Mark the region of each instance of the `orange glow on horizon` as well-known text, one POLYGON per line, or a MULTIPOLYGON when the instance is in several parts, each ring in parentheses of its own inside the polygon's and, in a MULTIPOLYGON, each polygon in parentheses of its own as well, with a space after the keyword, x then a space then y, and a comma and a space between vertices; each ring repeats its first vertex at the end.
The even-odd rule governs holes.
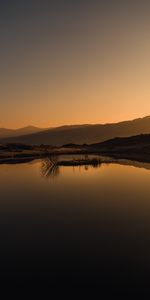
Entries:
MULTIPOLYGON (((150 87, 149 83, 150 73, 150 62, 149 58, 150 48, 149 30, 150 26, 149 8, 141 4, 137 5, 136 9, 126 0, 123 5, 109 5, 91 4, 87 2, 87 6, 83 14, 77 4, 68 6, 64 6, 63 10, 59 11, 57 5, 50 9, 49 4, 37 8, 36 14, 29 14, 29 10, 20 10, 20 17, 16 19, 15 12, 10 10, 11 18, 4 12, 1 17, 5 25, 1 43, 2 53, 0 57, 1 66, 0 103, 0 127, 11 128, 18 128, 32 125, 43 128, 59 126, 69 124, 89 124, 112 123, 142 117, 150 114, 150 87)), ((32 1, 25 1, 25 7, 29 8, 32 1)))

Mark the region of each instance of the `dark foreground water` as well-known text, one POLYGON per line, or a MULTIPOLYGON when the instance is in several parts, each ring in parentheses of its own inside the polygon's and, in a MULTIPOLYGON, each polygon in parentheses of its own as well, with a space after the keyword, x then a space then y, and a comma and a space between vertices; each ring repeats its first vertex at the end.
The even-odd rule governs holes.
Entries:
POLYGON ((0 279, 49 281, 50 286, 99 287, 104 289, 131 290, 144 290, 149 289, 150 262, 150 174, 149 165, 130 166, 117 164, 103 164, 99 167, 61 167, 53 172, 48 172, 45 165, 41 160, 30 163, 13 165, 0 165, 0 279))

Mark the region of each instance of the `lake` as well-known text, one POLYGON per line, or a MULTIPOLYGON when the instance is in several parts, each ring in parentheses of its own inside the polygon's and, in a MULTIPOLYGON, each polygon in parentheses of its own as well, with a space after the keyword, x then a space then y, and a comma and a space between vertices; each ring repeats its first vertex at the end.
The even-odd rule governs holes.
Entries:
POLYGON ((0 234, 1 242, 0 253, 1 265, 0 274, 3 279, 33 279, 48 280, 51 286, 60 285, 71 285, 77 287, 100 286, 120 289, 125 288, 130 290, 147 288, 149 284, 150 260, 150 165, 126 161, 110 163, 104 163, 97 167, 88 166, 72 167, 58 167, 53 173, 49 172, 44 161, 36 160, 29 163, 0 165, 0 234))

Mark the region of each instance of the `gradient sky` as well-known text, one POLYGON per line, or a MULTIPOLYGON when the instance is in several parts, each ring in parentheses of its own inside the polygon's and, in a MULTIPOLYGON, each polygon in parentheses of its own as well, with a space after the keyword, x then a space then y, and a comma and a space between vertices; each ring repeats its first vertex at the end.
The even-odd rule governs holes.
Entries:
POLYGON ((25 126, 30 124, 43 127, 54 126, 65 124, 94 123, 116 122, 122 120, 145 116, 150 114, 150 0, 102 0, 25 0, 1 0, 0 5, 0 127, 6 127, 15 128, 25 126))

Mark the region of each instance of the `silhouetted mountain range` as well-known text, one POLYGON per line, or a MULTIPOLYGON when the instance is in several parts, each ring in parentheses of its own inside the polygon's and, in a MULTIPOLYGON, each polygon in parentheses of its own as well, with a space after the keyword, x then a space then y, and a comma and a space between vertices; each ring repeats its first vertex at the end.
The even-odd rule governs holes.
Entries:
POLYGON ((129 150, 135 148, 136 150, 140 149, 144 147, 150 147, 150 134, 142 134, 140 135, 135 136, 120 138, 119 137, 112 139, 108 140, 104 142, 93 144, 86 146, 89 148, 102 149, 102 150, 106 149, 108 150, 121 149, 127 149, 129 150))
POLYGON ((127 121, 116 123, 109 124, 91 125, 79 125, 65 126, 43 130, 42 131, 28 134, 22 133, 19 135, 17 131, 17 135, 5 138, 0 137, 0 143, 23 143, 33 145, 47 144, 57 146, 61 146, 61 145, 70 143, 77 144, 92 144, 102 142, 111 139, 115 137, 127 137, 141 134, 145 134, 150 133, 150 116, 146 116, 148 117, 136 119, 131 121, 127 121))
POLYGON ((129 137, 119 138, 115 138, 104 142, 88 145, 86 146, 87 151, 92 152, 100 153, 104 155, 105 154, 110 156, 114 156, 118 158, 127 158, 133 160, 145 161, 150 162, 150 134, 141 134, 141 135, 129 137))
POLYGON ((15 137, 31 134, 39 132, 44 130, 46 129, 42 129, 34 126, 27 126, 27 127, 16 129, 10 129, 4 128, 0 128, 0 139, 13 137, 13 138, 15 137))

